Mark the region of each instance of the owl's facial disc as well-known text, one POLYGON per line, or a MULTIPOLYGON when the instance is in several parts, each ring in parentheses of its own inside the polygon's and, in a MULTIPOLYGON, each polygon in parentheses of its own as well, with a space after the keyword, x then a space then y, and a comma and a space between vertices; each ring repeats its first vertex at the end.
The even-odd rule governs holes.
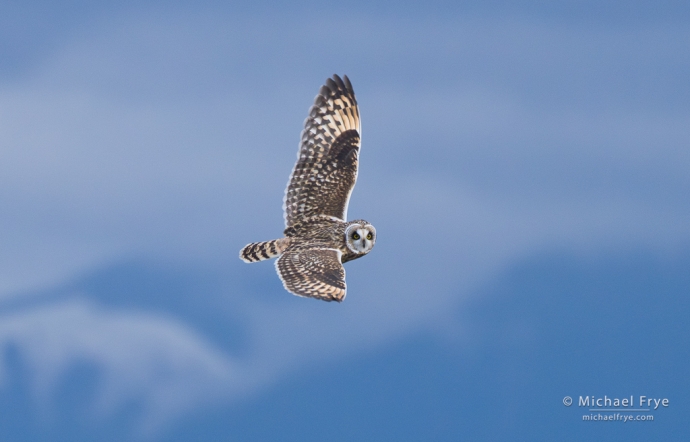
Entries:
POLYGON ((347 228, 346 233, 346 243, 348 248, 353 252, 359 254, 367 254, 373 247, 376 240, 376 230, 371 224, 364 224, 354 223, 347 228))

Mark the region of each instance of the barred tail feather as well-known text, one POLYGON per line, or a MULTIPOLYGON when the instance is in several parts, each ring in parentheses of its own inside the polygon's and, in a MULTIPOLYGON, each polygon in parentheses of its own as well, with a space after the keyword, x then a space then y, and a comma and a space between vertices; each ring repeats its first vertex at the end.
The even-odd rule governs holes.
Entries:
POLYGON ((256 262, 272 258, 282 254, 289 244, 289 238, 283 238, 274 240, 248 244, 240 252, 239 258, 248 263, 256 262))

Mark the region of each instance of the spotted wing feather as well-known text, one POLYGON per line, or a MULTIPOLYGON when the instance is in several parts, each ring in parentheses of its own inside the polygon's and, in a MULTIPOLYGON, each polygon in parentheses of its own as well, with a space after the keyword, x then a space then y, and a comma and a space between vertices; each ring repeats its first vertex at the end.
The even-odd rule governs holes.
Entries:
POLYGON ((322 248, 295 250, 288 249, 276 262, 276 269, 286 290, 298 296, 311 297, 327 301, 342 301, 345 297, 346 293, 345 272, 340 260, 342 254, 338 249, 322 248))
POLYGON ((349 199, 357 178, 361 128, 358 108, 353 89, 347 75, 342 79, 335 74, 322 87, 311 108, 303 130, 297 160, 287 185, 284 200, 284 217, 287 228, 300 220, 315 215, 324 215, 346 220, 349 199))

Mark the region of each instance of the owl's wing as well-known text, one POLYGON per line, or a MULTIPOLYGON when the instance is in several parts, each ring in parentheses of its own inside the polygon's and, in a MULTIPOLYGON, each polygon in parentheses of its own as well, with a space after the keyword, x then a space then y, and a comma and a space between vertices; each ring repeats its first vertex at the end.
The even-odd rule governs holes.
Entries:
POLYGON ((357 177, 360 142, 360 124, 359 111, 352 86, 346 75, 342 80, 337 74, 328 79, 316 97, 302 132, 297 161, 291 174, 285 192, 283 208, 286 227, 289 227, 301 219, 316 215, 327 215, 346 221, 349 199, 357 177))
POLYGON ((277 272, 286 290, 296 295, 304 297, 311 297, 327 301, 336 301, 341 302, 346 295, 345 271, 341 263, 342 252, 336 249, 326 248, 314 248, 299 250, 288 250, 282 254, 275 264, 277 272))

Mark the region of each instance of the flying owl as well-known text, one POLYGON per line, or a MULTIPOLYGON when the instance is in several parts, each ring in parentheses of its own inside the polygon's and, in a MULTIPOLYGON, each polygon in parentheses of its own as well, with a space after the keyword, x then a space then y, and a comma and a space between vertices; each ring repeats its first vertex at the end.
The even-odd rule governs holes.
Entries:
POLYGON ((347 76, 333 75, 320 89, 305 121, 295 165, 290 176, 285 193, 283 207, 285 223, 284 238, 249 244, 240 251, 240 258, 247 263, 256 262, 278 256, 274 266, 286 290, 298 296, 341 302, 346 296, 345 270, 342 263, 362 257, 371 251, 376 241, 376 229, 366 220, 346 221, 349 200, 357 179, 361 129, 358 106, 352 86, 347 76))

